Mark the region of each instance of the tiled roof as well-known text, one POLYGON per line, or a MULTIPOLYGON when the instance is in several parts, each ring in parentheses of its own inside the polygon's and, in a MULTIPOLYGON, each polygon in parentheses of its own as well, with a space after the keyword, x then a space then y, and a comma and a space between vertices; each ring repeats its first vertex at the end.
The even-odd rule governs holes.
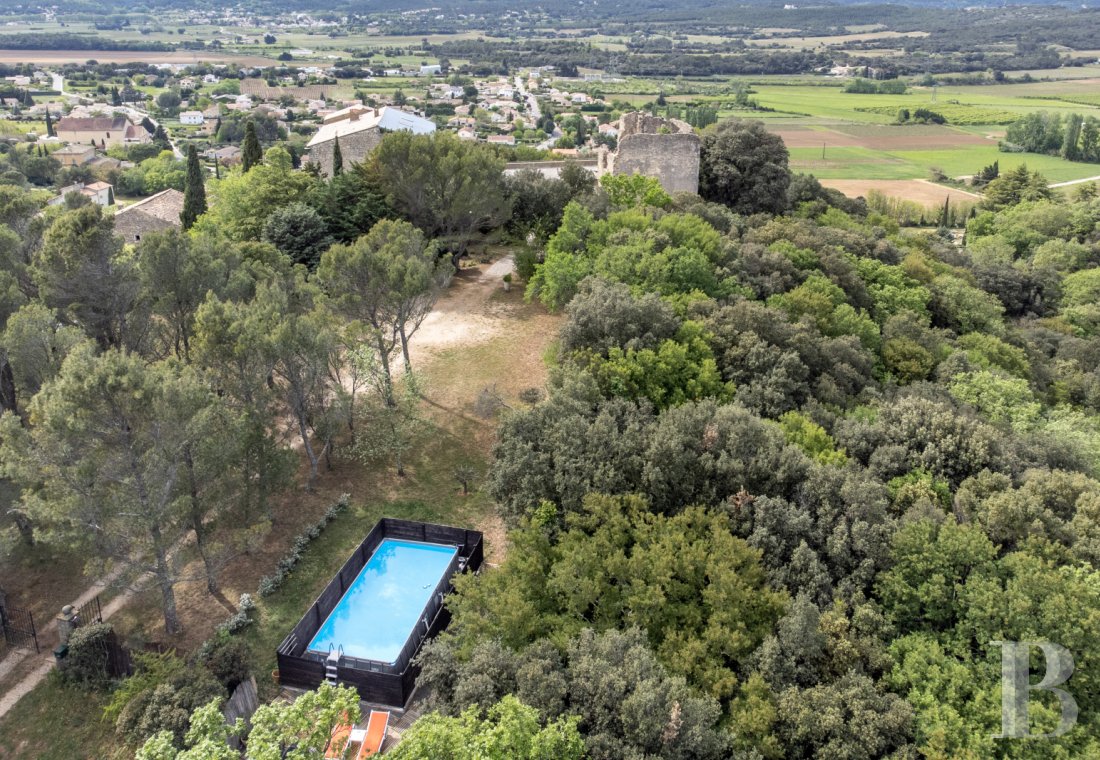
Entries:
POLYGON ((161 220, 178 224, 183 207, 184 194, 174 189, 168 189, 119 210, 117 216, 139 212, 149 215, 161 220))
POLYGON ((66 117, 59 120, 56 126, 59 131, 97 131, 120 130, 124 129, 130 124, 125 117, 119 116, 117 117, 96 117, 80 118, 66 117))

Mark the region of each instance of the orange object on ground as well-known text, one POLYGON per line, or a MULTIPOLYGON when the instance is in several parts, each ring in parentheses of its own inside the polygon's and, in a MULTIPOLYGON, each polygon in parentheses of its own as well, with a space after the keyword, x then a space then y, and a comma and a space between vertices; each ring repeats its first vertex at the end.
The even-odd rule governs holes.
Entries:
POLYGON ((380 752, 386 735, 390 713, 386 711, 377 711, 371 710, 365 736, 356 760, 369 757, 380 752))
POLYGON ((348 744, 353 725, 349 724, 340 724, 333 732, 330 739, 329 744, 324 756, 327 759, 334 759, 339 760, 344 758, 348 744))

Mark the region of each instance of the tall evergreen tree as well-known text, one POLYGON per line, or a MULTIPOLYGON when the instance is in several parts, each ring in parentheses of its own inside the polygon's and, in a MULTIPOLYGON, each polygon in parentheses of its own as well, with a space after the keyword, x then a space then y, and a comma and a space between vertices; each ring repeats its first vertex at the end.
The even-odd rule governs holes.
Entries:
POLYGON ((262 150, 256 132, 254 122, 250 120, 246 125, 245 135, 242 147, 242 168, 245 173, 262 160, 262 150))
POLYGON ((47 134, 50 137, 56 137, 51 115, 48 109, 46 111, 46 117, 45 121, 47 134))
POLYGON ((112 106, 122 106, 122 101, 121 96, 117 86, 113 86, 111 92, 112 106))
POLYGON ((187 164, 187 172, 184 197, 184 204, 180 216, 184 230, 190 229, 198 218, 207 211, 207 206, 203 174, 195 146, 191 143, 188 147, 187 164))
POLYGON ((338 136, 334 137, 334 141, 332 160, 332 176, 335 177, 343 173, 343 161, 341 149, 339 143, 338 136))

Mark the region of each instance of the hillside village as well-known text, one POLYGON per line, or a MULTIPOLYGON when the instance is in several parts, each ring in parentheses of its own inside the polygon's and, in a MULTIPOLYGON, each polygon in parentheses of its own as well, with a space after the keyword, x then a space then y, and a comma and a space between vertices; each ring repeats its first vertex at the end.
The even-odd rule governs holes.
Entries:
POLYGON ((322 173, 330 173, 334 140, 340 141, 345 166, 361 162, 386 131, 408 130, 419 135, 439 130, 453 131, 462 140, 483 142, 503 150, 506 160, 588 159, 594 171, 600 148, 615 149, 621 112, 596 94, 570 88, 578 81, 555 78, 553 67, 530 69, 512 77, 471 78, 445 75, 438 63, 405 69, 355 69, 357 88, 348 86, 347 71, 330 66, 270 67, 159 64, 154 66, 82 66, 60 72, 40 70, 5 77, 0 84, 0 119, 8 125, 0 140, 45 159, 38 174, 27 178, 34 184, 58 189, 105 183, 112 186, 110 202, 124 204, 172 188, 183 191, 179 163, 188 144, 197 146, 206 170, 214 176, 240 162, 245 122, 252 122, 263 145, 279 142, 289 149, 296 166, 315 163, 322 173), (167 172, 153 171, 154 181, 147 181, 147 162, 166 166, 167 172), (377 89, 388 81, 397 83, 391 91, 377 89))

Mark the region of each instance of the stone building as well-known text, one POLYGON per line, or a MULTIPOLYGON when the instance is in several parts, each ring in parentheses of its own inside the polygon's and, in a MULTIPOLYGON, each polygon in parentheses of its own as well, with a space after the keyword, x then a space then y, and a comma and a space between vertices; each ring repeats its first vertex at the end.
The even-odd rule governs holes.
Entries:
POLYGON ((143 236, 151 232, 182 227, 181 215, 183 208, 184 193, 170 188, 119 210, 115 216, 115 234, 123 238, 126 243, 133 244, 139 243, 143 236))
POLYGON ((623 116, 617 125, 618 133, 617 149, 613 152, 601 147, 597 174, 641 174, 657 178, 666 192, 698 192, 701 140, 690 125, 683 121, 658 117, 642 112, 631 112, 623 116))
POLYGON ((124 116, 114 116, 110 117, 90 117, 86 118, 66 117, 59 120, 54 128, 59 141, 69 144, 95 145, 103 149, 117 145, 125 145, 148 142, 152 139, 143 126, 131 124, 124 116))
POLYGON ((332 159, 336 143, 338 139, 344 168, 363 161, 380 142, 385 131, 409 131, 415 134, 429 134, 437 130, 434 122, 411 113, 392 107, 376 109, 361 105, 355 105, 333 113, 326 117, 319 130, 307 144, 308 162, 319 166, 324 176, 332 176, 332 159))

